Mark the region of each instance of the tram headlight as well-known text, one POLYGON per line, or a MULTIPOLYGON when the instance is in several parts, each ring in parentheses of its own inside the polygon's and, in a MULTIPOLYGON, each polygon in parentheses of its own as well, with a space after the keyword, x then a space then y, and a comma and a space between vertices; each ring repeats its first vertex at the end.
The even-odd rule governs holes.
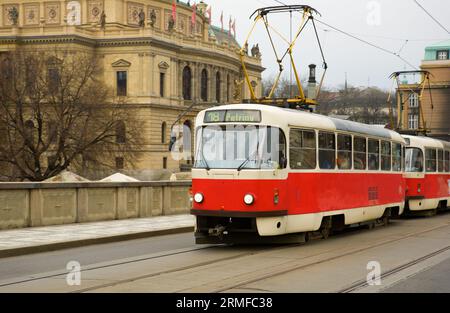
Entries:
POLYGON ((244 203, 247 205, 252 205, 254 202, 254 196, 250 194, 246 194, 244 197, 244 203))
POLYGON ((203 194, 199 193, 196 193, 194 196, 194 201, 197 203, 202 203, 204 201, 204 197, 203 194))

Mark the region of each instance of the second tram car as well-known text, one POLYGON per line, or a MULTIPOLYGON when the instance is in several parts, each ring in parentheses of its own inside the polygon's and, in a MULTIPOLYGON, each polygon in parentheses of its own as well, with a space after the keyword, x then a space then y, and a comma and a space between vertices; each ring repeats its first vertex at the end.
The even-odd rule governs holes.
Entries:
POLYGON ((254 241, 282 242, 305 241, 312 232, 326 237, 334 229, 341 229, 348 225, 368 223, 378 220, 386 222, 389 217, 403 213, 406 186, 403 177, 405 140, 396 132, 382 128, 327 117, 303 111, 251 104, 221 106, 199 112, 196 122, 196 162, 193 170, 192 195, 193 203, 192 214, 196 216, 196 243, 230 243, 254 241))
POLYGON ((406 169, 405 178, 407 186, 406 195, 406 205, 408 213, 416 213, 435 214, 437 209, 445 209, 450 203, 450 143, 448 142, 426 137, 410 136, 405 135, 404 137, 407 143, 406 152, 406 169))

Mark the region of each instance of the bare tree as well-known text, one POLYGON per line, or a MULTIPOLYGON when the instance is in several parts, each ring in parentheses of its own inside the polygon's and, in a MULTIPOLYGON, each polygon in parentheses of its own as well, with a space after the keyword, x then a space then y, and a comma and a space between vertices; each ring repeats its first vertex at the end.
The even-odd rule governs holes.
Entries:
POLYGON ((99 78, 101 67, 96 57, 88 52, 70 51, 57 51, 51 52, 27 50, 3 54, 0 59, 0 178, 11 180, 41 181, 54 176, 69 168, 81 168, 89 164, 97 166, 115 166, 115 155, 122 155, 129 163, 139 157, 137 146, 142 143, 141 122, 125 104, 113 103, 110 91, 99 78))

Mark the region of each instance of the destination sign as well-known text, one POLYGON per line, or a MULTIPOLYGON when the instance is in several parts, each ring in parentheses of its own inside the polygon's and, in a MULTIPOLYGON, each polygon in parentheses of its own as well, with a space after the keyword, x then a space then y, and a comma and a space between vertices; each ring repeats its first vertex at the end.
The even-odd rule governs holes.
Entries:
POLYGON ((234 122, 247 123, 257 123, 261 122, 261 112, 256 110, 218 110, 216 111, 207 111, 204 119, 204 123, 216 123, 231 122, 236 123, 234 122))

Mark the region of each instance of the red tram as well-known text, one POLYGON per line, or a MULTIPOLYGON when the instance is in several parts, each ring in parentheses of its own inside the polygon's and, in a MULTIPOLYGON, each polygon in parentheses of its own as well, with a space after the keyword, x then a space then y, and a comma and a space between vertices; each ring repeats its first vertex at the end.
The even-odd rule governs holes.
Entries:
POLYGON ((405 178, 407 186, 406 193, 406 206, 408 213, 434 215, 438 209, 446 209, 450 202, 450 143, 432 138, 411 136, 403 136, 407 142, 406 153, 406 169, 405 178))
POLYGON ((242 104, 221 106, 199 112, 196 123, 196 162, 192 172, 193 178, 192 194, 193 198, 192 214, 197 218, 195 237, 197 243, 227 243, 264 241, 269 242, 297 242, 307 240, 310 233, 321 234, 324 238, 334 229, 341 229, 350 225, 367 223, 371 226, 375 220, 387 222, 389 217, 402 214, 405 206, 406 181, 403 177, 405 139, 396 132, 382 128, 328 117, 302 111, 262 105, 242 104))

